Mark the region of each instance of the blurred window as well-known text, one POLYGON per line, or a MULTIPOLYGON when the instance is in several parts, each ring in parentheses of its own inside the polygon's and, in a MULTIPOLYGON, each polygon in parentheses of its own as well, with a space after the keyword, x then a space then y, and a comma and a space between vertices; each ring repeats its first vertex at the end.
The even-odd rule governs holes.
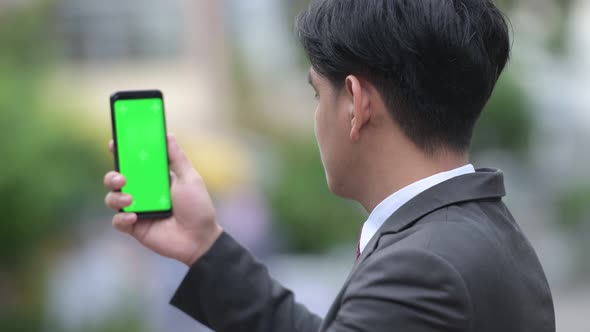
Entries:
POLYGON ((180 55, 183 49, 183 13, 181 0, 99 0, 59 0, 57 11, 58 30, 62 39, 65 56, 70 59, 81 60, 115 60, 135 58, 174 57, 180 55))

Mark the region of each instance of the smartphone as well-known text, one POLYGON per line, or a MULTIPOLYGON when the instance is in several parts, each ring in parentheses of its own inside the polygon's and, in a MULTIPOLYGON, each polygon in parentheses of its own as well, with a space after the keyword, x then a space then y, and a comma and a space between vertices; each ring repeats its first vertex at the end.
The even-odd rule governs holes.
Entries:
POLYGON ((112 94, 110 98, 115 167, 116 171, 125 177, 126 183, 121 192, 131 195, 133 200, 131 205, 122 209, 121 212, 131 212, 136 213, 139 219, 162 219, 172 215, 172 209, 165 119, 163 95, 159 90, 147 90, 145 91, 123 91, 112 94))

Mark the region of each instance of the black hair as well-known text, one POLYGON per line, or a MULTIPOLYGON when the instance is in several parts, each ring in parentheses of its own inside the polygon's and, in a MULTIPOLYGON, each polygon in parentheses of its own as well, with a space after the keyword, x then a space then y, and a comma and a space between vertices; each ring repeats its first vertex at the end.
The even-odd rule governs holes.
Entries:
POLYGON ((469 148, 474 126, 509 58, 510 52, 510 39, 506 19, 491 0, 320 0, 314 2, 298 16, 296 26, 297 33, 315 71, 330 81, 334 87, 342 89, 346 76, 353 74, 365 78, 375 86, 382 96, 393 118, 411 141, 424 151, 433 152, 440 148, 464 152, 469 148))

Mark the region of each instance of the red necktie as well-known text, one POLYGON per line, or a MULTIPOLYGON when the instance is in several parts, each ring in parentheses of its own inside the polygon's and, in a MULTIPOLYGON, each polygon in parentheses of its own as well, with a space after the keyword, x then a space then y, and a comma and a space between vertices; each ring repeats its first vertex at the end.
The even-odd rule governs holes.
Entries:
POLYGON ((362 229, 361 227, 361 232, 359 234, 359 239, 357 243, 356 258, 355 260, 359 258, 361 252, 360 249, 360 242, 362 233, 362 229))

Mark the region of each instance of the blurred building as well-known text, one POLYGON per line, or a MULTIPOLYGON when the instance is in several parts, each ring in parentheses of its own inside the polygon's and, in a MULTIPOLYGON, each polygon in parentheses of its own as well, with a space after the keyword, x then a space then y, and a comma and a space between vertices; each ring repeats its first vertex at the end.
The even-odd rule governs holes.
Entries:
POLYGON ((63 97, 64 91, 72 91, 75 86, 74 96, 80 104, 86 106, 85 112, 103 125, 108 122, 108 95, 117 90, 162 89, 166 99, 168 123, 178 134, 185 135, 223 130, 231 123, 228 110, 231 106, 233 95, 228 73, 229 61, 224 24, 223 2, 218 1, 148 0, 131 0, 125 1, 57 0, 55 10, 55 42, 62 62, 48 82, 49 95, 55 98, 63 97))

